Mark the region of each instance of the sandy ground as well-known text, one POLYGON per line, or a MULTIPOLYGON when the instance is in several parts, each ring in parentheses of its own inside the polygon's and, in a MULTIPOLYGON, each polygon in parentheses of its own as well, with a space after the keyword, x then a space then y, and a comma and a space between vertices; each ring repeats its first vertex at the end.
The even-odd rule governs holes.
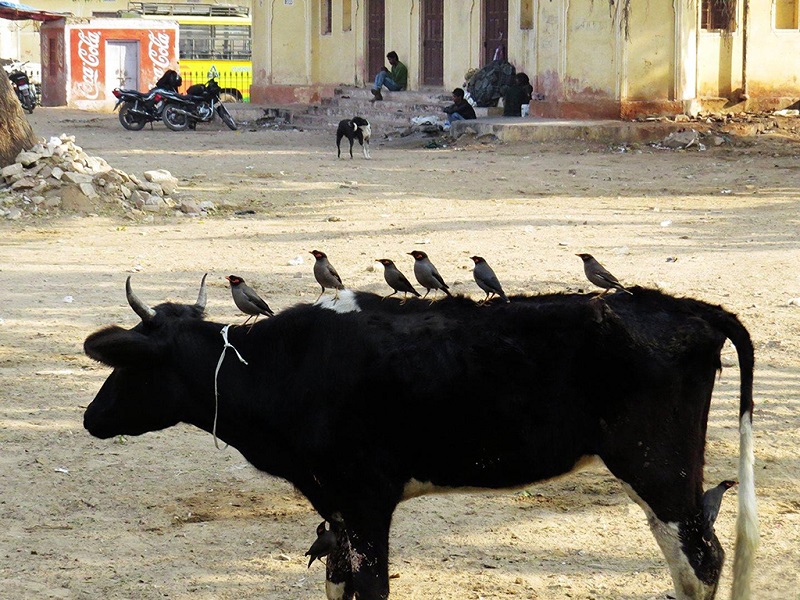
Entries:
MULTIPOLYGON (((323 599, 324 567, 306 568, 304 556, 320 518, 287 483, 255 471, 234 449, 216 450, 209 435, 186 426, 138 437, 99 441, 82 429, 82 413, 110 371, 82 355, 82 340, 107 323, 133 326, 138 320, 125 302, 124 279, 133 272, 136 292, 151 305, 169 299, 194 302, 201 274, 210 272, 209 318, 226 323, 240 320, 222 277, 230 272, 244 276, 277 310, 317 297, 309 249, 325 250, 350 288, 386 292, 375 258, 390 256, 410 275, 412 248, 425 249, 456 292, 479 296, 468 257, 475 252, 488 258, 509 293, 588 289, 576 252, 591 251, 624 282, 651 286, 721 304, 740 315, 755 340, 757 364, 755 410, 757 486, 762 533, 754 586, 756 599, 800 599, 800 459, 800 311, 799 242, 800 147, 795 139, 774 137, 741 140, 699 153, 580 144, 498 145, 465 142, 443 149, 424 149, 420 140, 382 141, 377 131, 371 160, 335 160, 332 133, 222 130, 203 127, 197 133, 175 134, 158 125, 153 131, 125 132, 112 116, 39 108, 30 119, 39 136, 72 133, 84 149, 133 174, 163 166, 181 179, 185 195, 256 211, 242 217, 230 209, 210 218, 158 217, 151 223, 136 223, 111 214, 0 223, 0 489, 0 597, 107 599, 323 599)), ((453 495, 415 499, 399 506, 392 531, 392 597, 409 599, 492 598, 664 599, 673 592, 669 572, 641 513, 606 470, 600 467, 519 493, 453 495)), ((708 434, 706 480, 709 486, 736 476, 738 375, 734 350, 728 346, 712 406, 708 434)), ((735 493, 726 498, 716 529, 722 543, 732 557, 735 493)), ((728 597, 731 563, 726 563, 719 598, 728 597)))

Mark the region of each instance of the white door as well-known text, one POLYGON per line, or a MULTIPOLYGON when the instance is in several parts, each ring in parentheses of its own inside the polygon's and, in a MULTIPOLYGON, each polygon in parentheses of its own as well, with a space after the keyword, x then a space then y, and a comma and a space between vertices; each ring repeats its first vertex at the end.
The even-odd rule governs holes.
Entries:
POLYGON ((106 84, 108 95, 116 87, 139 90, 139 43, 135 41, 106 41, 106 84))

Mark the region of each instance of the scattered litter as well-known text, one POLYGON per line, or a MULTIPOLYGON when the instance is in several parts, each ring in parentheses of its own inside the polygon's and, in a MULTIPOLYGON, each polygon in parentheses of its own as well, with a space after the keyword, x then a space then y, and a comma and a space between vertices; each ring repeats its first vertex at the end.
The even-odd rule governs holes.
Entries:
POLYGON ((331 216, 325 219, 328 222, 341 222, 345 219, 340 218, 342 217, 335 216, 331 216))
POLYGON ((670 149, 686 149, 699 144, 700 138, 699 133, 693 129, 670 133, 668 136, 659 142, 652 144, 655 148, 670 149))
POLYGON ((724 195, 728 195, 732 194, 732 190, 728 189, 724 189, 720 191, 720 194, 724 195))
POLYGON ((674 256, 666 258, 666 262, 671 263, 677 262, 678 261, 678 257, 674 256))
POLYGON ((69 469, 60 467, 54 469, 55 472, 66 474, 69 474, 69 469))
POLYGON ((423 239, 425 240, 417 240, 412 243, 416 244, 430 244, 432 240, 428 239, 423 239))
POLYGON ((63 302, 68 303, 72 303, 74 300, 73 296, 69 295, 68 295, 63 298, 63 302))
POLYGON ((777 110, 772 113, 773 115, 787 117, 796 117, 800 116, 800 110, 796 109, 780 109, 782 110, 777 110))
POLYGON ((800 297, 796 297, 798 298, 793 298, 788 301, 788 305, 791 306, 800 306, 800 297))
POLYGON ((625 246, 617 248, 612 251, 616 255, 623 256, 631 254, 630 253, 630 249, 626 246, 625 246))
POLYGON ((277 560, 289 562, 287 561, 291 561, 291 557, 289 555, 282 553, 278 555, 277 560))
POLYGON ((288 263, 291 266, 298 266, 304 264, 304 260, 302 256, 298 255, 293 259, 289 260, 288 263))

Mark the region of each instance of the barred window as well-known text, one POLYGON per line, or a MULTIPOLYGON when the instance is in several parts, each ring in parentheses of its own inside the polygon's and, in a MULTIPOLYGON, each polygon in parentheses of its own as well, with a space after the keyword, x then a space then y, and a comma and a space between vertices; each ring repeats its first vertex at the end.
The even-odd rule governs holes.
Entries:
POLYGON ((731 32, 735 30, 736 0, 702 0, 701 9, 701 28, 705 30, 719 30, 731 32))

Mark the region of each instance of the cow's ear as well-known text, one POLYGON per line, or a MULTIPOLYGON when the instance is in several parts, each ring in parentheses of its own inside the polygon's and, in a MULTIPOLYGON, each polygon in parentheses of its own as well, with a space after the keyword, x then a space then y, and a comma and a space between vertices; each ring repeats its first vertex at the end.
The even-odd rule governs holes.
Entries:
POLYGON ((142 366, 152 365, 158 361, 159 356, 158 345, 150 338, 138 332, 131 330, 127 330, 117 326, 111 326, 89 335, 84 343, 84 351, 90 357, 111 367, 142 366))

